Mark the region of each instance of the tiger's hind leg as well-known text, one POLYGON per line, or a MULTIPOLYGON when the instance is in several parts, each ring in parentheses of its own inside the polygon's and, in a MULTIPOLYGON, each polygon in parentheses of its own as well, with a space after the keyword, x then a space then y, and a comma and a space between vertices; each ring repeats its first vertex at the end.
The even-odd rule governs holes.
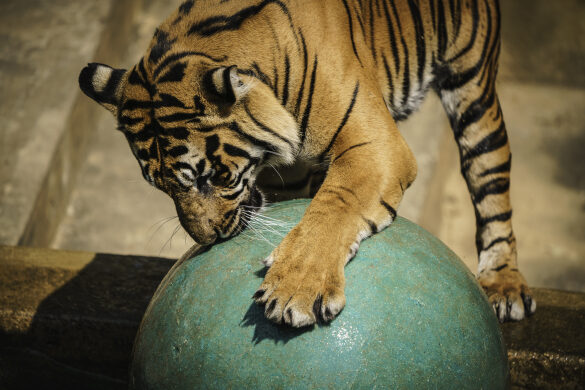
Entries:
MULTIPOLYGON (((498 18, 483 24, 485 30, 479 33, 484 38, 464 48, 452 48, 443 64, 438 67, 435 87, 448 114, 459 150, 461 170, 470 193, 476 216, 476 243, 479 259, 478 280, 484 289, 500 321, 521 320, 535 311, 536 306, 526 282, 517 265, 516 242, 511 221, 512 212, 509 192, 511 155, 505 126, 495 87, 495 79, 499 47, 498 18)), ((484 12, 488 20, 491 12, 484 12)))
POLYGON ((483 92, 474 85, 463 87, 453 91, 442 91, 441 96, 447 108, 460 152, 461 171, 465 179, 470 193, 476 216, 476 244, 479 258, 478 273, 478 280, 486 292, 490 302, 493 306, 500 321, 513 320, 520 320, 534 312, 536 304, 517 265, 516 242, 512 227, 511 218, 512 214, 509 191, 511 155, 506 130, 497 96, 493 85, 483 92))

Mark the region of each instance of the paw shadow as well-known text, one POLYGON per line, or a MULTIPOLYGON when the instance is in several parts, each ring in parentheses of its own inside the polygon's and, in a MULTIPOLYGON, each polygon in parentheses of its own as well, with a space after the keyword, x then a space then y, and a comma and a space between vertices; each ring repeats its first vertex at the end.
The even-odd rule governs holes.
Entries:
POLYGON ((280 342, 285 344, 291 340, 305 333, 313 330, 315 326, 314 325, 301 328, 296 328, 286 325, 275 324, 265 317, 263 307, 253 302, 249 307, 242 320, 239 326, 246 327, 254 326, 254 333, 251 341, 256 345, 265 340, 271 340, 276 344, 280 342))
POLYGON ((263 268, 255 272, 254 271, 254 275, 258 277, 259 278, 264 279, 268 270, 268 267, 263 267, 263 268))
MULTIPOLYGON (((266 318, 264 312, 264 307, 252 302, 239 325, 242 327, 254 326, 254 334, 251 341, 256 345, 265 340, 270 340, 276 343, 281 342, 285 344, 292 339, 314 329, 314 325, 301 328, 296 328, 286 325, 275 324, 266 318)), ((268 270, 268 266, 254 272, 254 275, 263 280, 268 270)))

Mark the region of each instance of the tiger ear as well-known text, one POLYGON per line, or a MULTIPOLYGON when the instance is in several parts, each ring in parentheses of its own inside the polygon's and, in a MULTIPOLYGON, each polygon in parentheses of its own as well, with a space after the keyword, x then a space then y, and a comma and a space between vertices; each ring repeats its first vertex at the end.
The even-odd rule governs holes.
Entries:
POLYGON ((232 106, 247 94, 249 86, 245 84, 238 74, 237 66, 233 65, 228 67, 220 67, 213 69, 209 72, 207 74, 204 81, 207 88, 216 99, 218 102, 232 106))
POLYGON ((118 107, 121 97, 122 90, 121 85, 126 69, 115 69, 107 65, 96 63, 90 63, 81 71, 78 79, 81 90, 88 96, 103 106, 115 115, 117 114, 118 107))

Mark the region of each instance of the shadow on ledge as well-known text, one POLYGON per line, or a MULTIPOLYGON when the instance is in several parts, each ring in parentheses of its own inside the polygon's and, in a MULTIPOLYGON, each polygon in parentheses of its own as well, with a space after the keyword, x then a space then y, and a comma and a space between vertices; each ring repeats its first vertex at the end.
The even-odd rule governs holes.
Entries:
POLYGON ((0 301, 0 388, 17 389, 44 388, 66 389, 71 388, 81 389, 96 388, 105 389, 126 388, 129 362, 134 338, 143 315, 155 290, 174 262, 169 259, 148 257, 95 254, 89 262, 83 259, 91 254, 34 249, 17 248, 18 254, 5 267, 3 255, 0 262, 0 301))

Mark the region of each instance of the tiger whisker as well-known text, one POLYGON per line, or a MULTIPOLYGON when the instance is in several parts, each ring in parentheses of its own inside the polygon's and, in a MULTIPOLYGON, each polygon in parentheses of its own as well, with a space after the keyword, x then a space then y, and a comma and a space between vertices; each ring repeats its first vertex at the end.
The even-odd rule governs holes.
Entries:
POLYGON ((274 171, 278 176, 280 179, 283 186, 285 186, 285 183, 283 178, 274 165, 269 162, 266 163, 274 170, 274 171))
POLYGON ((273 226, 290 227, 291 227, 295 224, 287 222, 272 217, 268 217, 268 216, 256 213, 247 211, 244 210, 243 213, 252 220, 265 223, 265 224, 273 226))
POLYGON ((166 241, 163 245, 159 252, 159 254, 160 256, 167 245, 168 244, 169 246, 169 250, 172 249, 172 240, 175 235, 179 230, 181 227, 180 223, 179 225, 178 223, 171 235, 166 241))

